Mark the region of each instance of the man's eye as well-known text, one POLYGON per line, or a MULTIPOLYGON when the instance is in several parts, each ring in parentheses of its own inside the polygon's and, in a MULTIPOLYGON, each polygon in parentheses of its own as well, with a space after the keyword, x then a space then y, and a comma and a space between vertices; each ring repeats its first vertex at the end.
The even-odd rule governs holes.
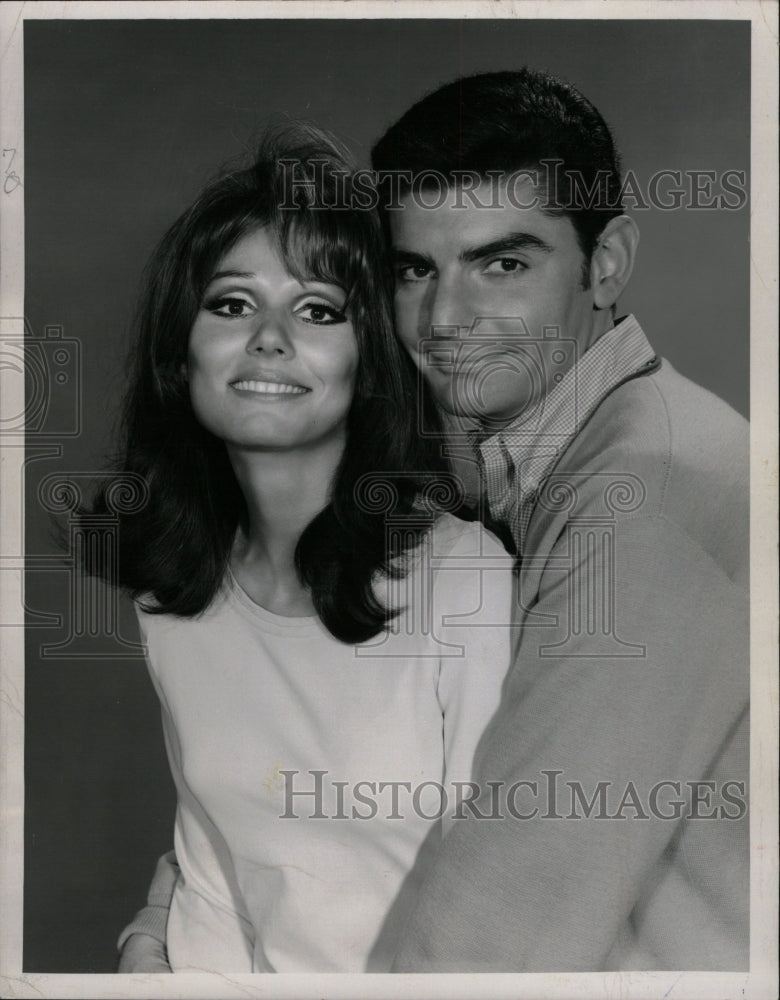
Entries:
POLYGON ((298 310, 298 316, 306 322, 319 325, 324 324, 336 324, 345 323, 347 320, 346 314, 342 311, 333 306, 314 302, 316 303, 307 303, 298 310))
POLYGON ((397 275, 399 280, 407 282, 422 281, 427 279, 431 274, 432 270, 430 266, 423 264, 401 265, 397 270, 397 275))
POLYGON ((485 273, 491 274, 510 273, 514 273, 526 270, 527 266, 520 260, 513 258, 500 258, 490 262, 485 269, 485 273))
POLYGON ((252 310, 251 304, 247 301, 241 298, 224 296, 206 302, 204 307, 214 314, 230 318, 240 318, 249 315, 252 310))

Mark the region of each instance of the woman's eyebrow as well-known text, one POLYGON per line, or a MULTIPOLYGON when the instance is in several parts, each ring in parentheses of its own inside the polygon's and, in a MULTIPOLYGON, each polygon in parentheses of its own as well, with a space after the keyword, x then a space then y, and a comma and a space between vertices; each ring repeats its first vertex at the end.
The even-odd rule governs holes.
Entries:
POLYGON ((507 252, 525 250, 534 250, 546 253, 553 253, 554 247, 535 235, 524 232, 512 232, 488 243, 465 249, 460 252, 459 257, 463 263, 472 263, 489 256, 507 252))
POLYGON ((209 279, 209 284, 219 279, 230 277, 235 278, 250 279, 256 276, 251 272, 247 272, 235 270, 223 270, 214 273, 209 279))

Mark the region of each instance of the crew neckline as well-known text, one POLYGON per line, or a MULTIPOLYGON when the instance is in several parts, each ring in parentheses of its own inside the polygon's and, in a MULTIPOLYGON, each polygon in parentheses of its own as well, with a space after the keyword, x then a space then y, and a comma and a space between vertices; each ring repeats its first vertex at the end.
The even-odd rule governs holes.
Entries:
POLYGON ((322 631, 323 627, 318 615, 289 617, 272 612, 258 604, 251 598, 238 581, 230 566, 228 565, 225 579, 228 596, 239 610, 258 624, 266 631, 286 635, 311 635, 322 631))

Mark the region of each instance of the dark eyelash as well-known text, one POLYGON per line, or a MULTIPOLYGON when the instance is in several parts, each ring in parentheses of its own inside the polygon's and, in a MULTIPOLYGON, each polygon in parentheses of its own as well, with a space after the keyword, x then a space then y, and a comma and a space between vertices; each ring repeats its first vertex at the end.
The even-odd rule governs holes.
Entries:
POLYGON ((329 317, 325 320, 310 320, 314 323, 341 323, 346 322, 347 317, 345 312, 336 308, 337 307, 318 303, 313 303, 305 307, 311 310, 322 310, 329 317))
POLYGON ((432 268, 426 264, 417 264, 401 263, 396 266, 396 274, 398 277, 403 279, 407 272, 411 272, 417 269, 424 270, 427 274, 431 274, 432 268))
POLYGON ((503 256, 505 257, 496 257, 488 260, 486 266, 491 266, 492 264, 499 263, 509 262, 516 266, 519 269, 527 269, 528 265, 523 261, 513 257, 503 256))
POLYGON ((235 303, 239 304, 242 308, 249 305, 246 300, 240 297, 228 295, 224 295, 205 299, 202 308, 215 312, 220 309, 226 307, 235 303))

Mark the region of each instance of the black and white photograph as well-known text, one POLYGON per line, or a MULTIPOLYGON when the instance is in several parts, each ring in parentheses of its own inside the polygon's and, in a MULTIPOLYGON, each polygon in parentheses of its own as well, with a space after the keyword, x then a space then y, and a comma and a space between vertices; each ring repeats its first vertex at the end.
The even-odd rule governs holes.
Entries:
POLYGON ((774 998, 778 988, 777 703, 777 8, 758 2, 286 2, 5 4, 2 15, 0 434, 2 486, 0 549, 0 995, 11 997, 597 997, 774 998))

